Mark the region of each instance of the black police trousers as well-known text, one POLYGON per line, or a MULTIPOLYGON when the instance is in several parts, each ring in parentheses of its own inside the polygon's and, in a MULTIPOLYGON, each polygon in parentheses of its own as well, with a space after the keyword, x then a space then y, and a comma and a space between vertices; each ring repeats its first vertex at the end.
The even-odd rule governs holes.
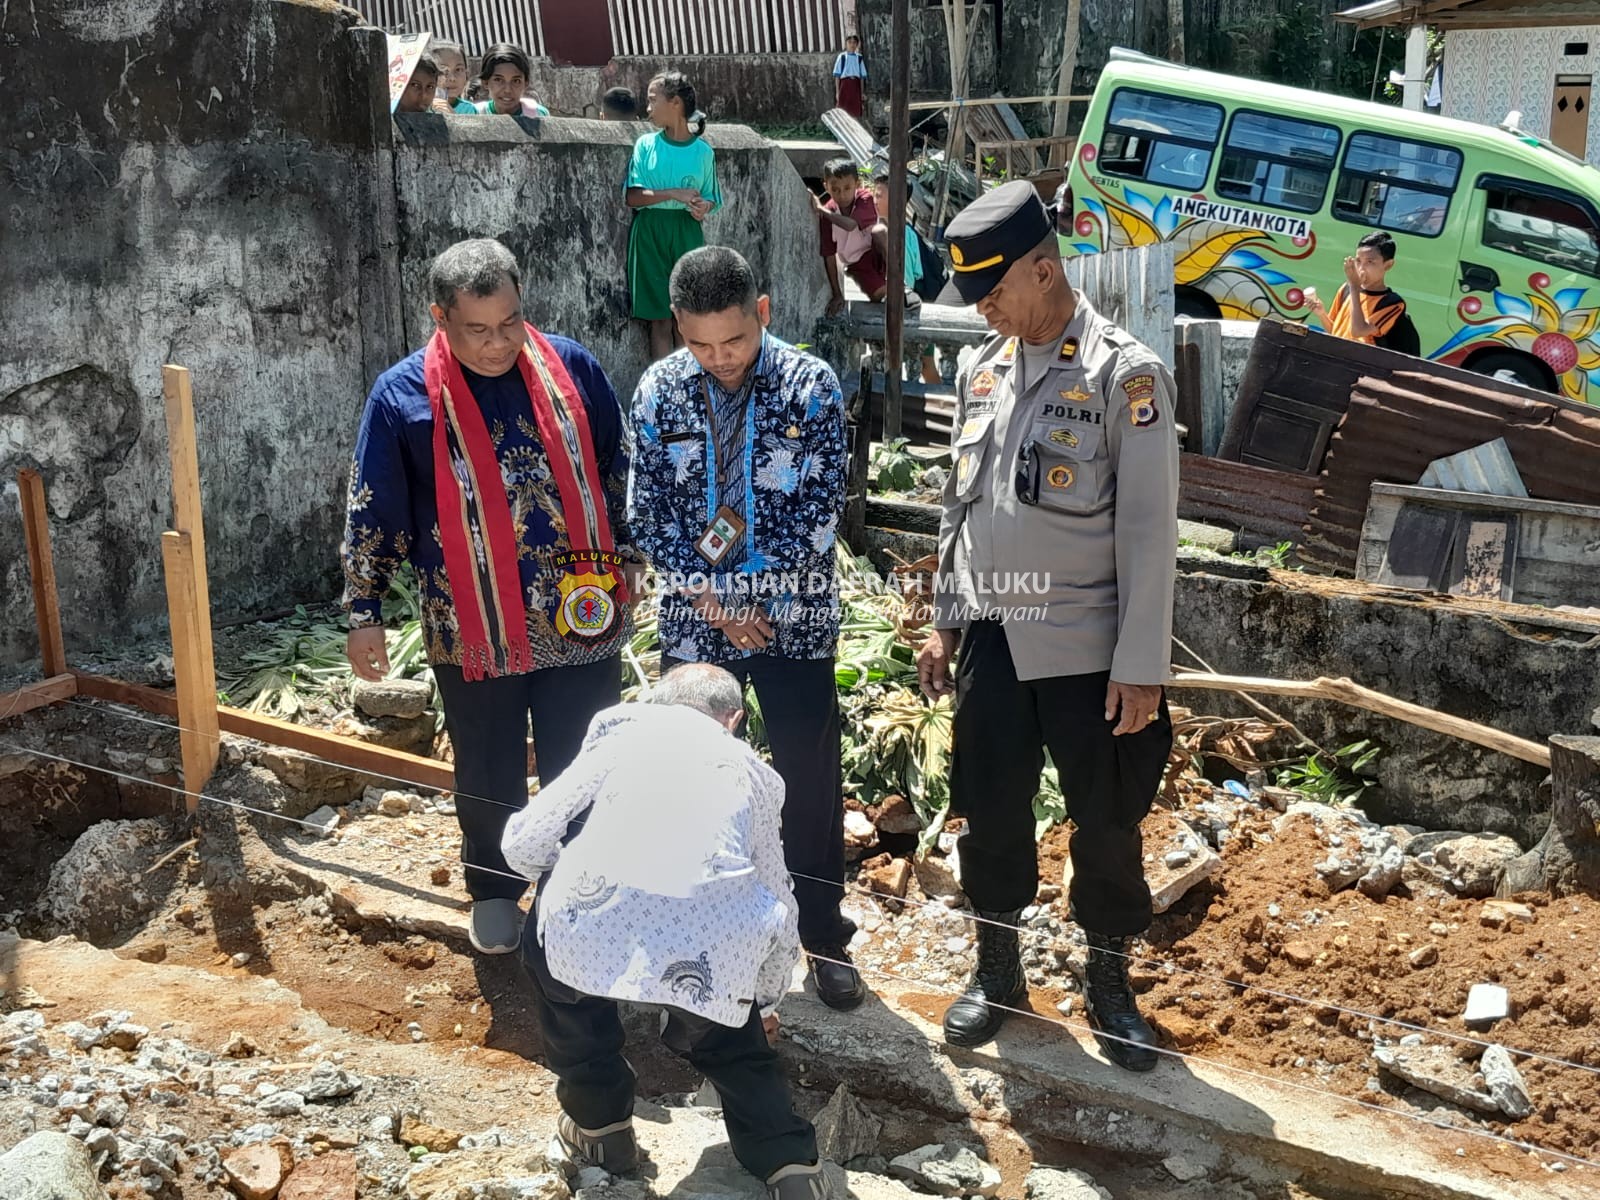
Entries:
MULTIPOLYGON (((718 664, 755 691, 774 767, 786 783, 781 835, 788 869, 792 872, 801 941, 808 950, 832 952, 848 943, 856 927, 840 913, 844 880, 843 813, 839 711, 833 659, 795 659, 759 654, 718 664)), ((682 661, 663 655, 663 674, 682 661)))
POLYGON ((528 884, 512 873, 501 852, 501 838, 512 813, 528 804, 527 742, 531 717, 538 777, 548 783, 575 760, 594 714, 621 701, 621 657, 612 657, 593 664, 543 668, 524 674, 466 682, 461 667, 442 665, 433 667, 454 755, 457 818, 462 832, 462 856, 466 889, 473 900, 521 897, 528 884))
POLYGON ((1069 898, 1074 919, 1086 930, 1112 937, 1141 933, 1151 923, 1151 896, 1143 873, 1141 823, 1157 793, 1173 739, 1164 697, 1158 718, 1142 730, 1115 738, 1104 711, 1109 672, 1019 681, 1001 622, 982 621, 969 624, 961 643, 957 672, 952 769, 952 812, 967 818, 967 830, 958 844, 963 888, 977 910, 1005 912, 1034 904, 1039 883, 1033 807, 1047 747, 1056 766, 1074 830, 1069 841, 1073 875, 1069 898))
MULTIPOLYGON (((763 1181, 784 1166, 816 1163, 817 1147, 813 1125, 796 1113, 780 1060, 767 1041, 758 1008, 753 1005, 747 1022, 736 1030, 678 1008, 665 1008, 666 1019, 661 1037, 664 1044, 712 1082, 720 1096, 731 1147, 739 1163, 763 1181)), ((557 1097, 563 1110, 583 1129, 598 1130, 627 1119, 633 1114, 636 1076, 623 1054, 625 1034, 616 1000, 580 993, 551 976, 543 948, 538 942, 536 913, 525 923, 520 956, 532 984, 546 1063, 557 1078, 557 1097)))

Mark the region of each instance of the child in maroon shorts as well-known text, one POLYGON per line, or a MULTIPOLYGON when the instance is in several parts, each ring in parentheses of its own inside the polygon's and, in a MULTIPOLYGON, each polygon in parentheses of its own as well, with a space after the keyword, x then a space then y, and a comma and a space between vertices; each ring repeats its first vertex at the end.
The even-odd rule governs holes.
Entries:
POLYGON ((887 273, 882 251, 875 242, 872 233, 880 218, 871 190, 861 186, 858 169, 852 160, 838 157, 824 166, 824 183, 830 199, 825 203, 813 196, 819 223, 819 250, 824 259, 832 295, 827 311, 828 316, 838 315, 846 304, 839 272, 839 263, 843 263, 846 272, 872 301, 882 301, 887 291, 887 273))

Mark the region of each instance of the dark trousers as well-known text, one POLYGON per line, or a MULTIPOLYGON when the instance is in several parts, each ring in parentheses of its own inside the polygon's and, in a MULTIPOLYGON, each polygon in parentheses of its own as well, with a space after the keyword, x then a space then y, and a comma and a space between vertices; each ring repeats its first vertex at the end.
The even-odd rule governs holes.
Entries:
MULTIPOLYGON (((712 1081, 720 1097, 731 1147, 739 1163, 763 1181, 782 1167, 818 1161, 814 1127, 794 1111, 790 1089, 776 1053, 768 1044, 758 1009, 753 1005, 747 1022, 736 1030, 677 1008, 668 1008, 662 1043, 712 1081)), ((521 945, 521 958, 533 986, 547 1064, 557 1078, 557 1096, 563 1110, 583 1129, 597 1130, 624 1120, 633 1114, 636 1075, 622 1053, 626 1037, 616 1001, 583 995, 552 977, 536 934, 536 918, 528 919, 521 945)))
POLYGON ((527 886, 508 866, 501 851, 501 838, 512 812, 527 805, 527 738, 531 718, 539 778, 548 784, 576 758, 595 712, 620 702, 621 670, 619 657, 583 666, 543 668, 526 674, 467 682, 460 667, 442 665, 434 667, 454 756, 457 818, 462 832, 462 857, 466 887, 471 899, 520 898, 527 886))
MULTIPOLYGON (((785 782, 782 834, 787 868, 793 872, 801 941, 809 950, 831 950, 847 944, 855 928, 840 912, 844 880, 843 801, 838 700, 832 658, 809 660, 758 655, 718 664, 755 691, 774 767, 785 782)), ((663 673, 682 661, 663 656, 663 673)))
POLYGON ((957 675, 952 770, 952 810, 967 818, 967 831, 959 844, 963 888, 977 909, 996 913, 1034 904, 1039 883, 1033 807, 1047 746, 1057 768, 1068 812, 1075 828, 1069 845, 1074 875, 1069 898, 1075 920, 1086 930, 1113 937, 1143 932, 1151 921, 1151 898, 1143 872, 1140 824, 1153 802, 1172 743, 1172 729, 1164 698, 1157 720, 1138 732, 1113 737, 1115 723, 1104 719, 1109 672, 1018 681, 1003 626, 995 620, 970 624, 961 643, 957 675))

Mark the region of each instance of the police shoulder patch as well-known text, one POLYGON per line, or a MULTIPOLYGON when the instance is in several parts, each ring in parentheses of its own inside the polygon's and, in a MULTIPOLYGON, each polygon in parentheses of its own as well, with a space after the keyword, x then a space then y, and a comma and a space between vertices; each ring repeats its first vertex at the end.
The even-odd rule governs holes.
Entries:
POLYGON ((1142 428, 1156 424, 1159 419, 1159 411, 1156 404, 1157 385, 1154 374, 1139 374, 1128 377, 1122 381, 1122 387, 1128 399, 1131 425, 1142 428))
POLYGON ((1063 340, 1058 356, 1058 361, 1064 363, 1074 363, 1078 357, 1079 341, 1078 337, 1068 337, 1063 340))
POLYGON ((972 379, 969 385, 969 395, 976 397, 984 397, 990 395, 996 387, 997 380, 993 371, 985 369, 978 372, 972 379))

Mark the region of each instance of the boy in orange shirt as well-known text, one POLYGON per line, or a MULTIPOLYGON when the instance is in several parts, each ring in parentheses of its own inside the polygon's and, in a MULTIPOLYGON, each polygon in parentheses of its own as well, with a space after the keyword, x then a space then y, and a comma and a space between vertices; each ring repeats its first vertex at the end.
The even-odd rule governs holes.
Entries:
POLYGON ((1386 285, 1386 276, 1394 264, 1396 249, 1392 235, 1376 232, 1362 237, 1354 255, 1344 260, 1346 283, 1336 293, 1331 314, 1323 305, 1314 288, 1306 288, 1306 301, 1332 335, 1413 355, 1420 355, 1419 336, 1407 313, 1404 299, 1386 285))

